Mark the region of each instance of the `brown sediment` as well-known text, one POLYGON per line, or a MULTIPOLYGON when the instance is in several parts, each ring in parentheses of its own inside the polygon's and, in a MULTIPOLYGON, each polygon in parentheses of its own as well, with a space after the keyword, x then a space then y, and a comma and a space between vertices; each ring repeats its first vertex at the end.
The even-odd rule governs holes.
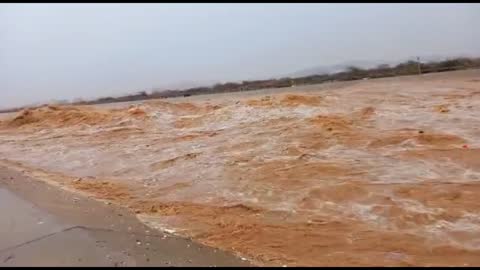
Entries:
POLYGON ((153 100, 151 101, 147 101, 144 103, 153 106, 155 106, 159 108, 169 108, 186 111, 194 111, 198 110, 199 107, 189 103, 172 103, 164 101, 157 100, 153 100))
POLYGON ((145 196, 146 197, 159 198, 172 192, 176 192, 182 189, 188 188, 192 186, 192 184, 188 181, 184 182, 177 182, 164 187, 157 187, 152 194, 153 195, 145 196))
MULTIPOLYGON (((326 219, 316 224, 300 224, 269 226, 250 223, 248 231, 242 230, 217 229, 217 233, 203 240, 204 243, 227 244, 224 239, 229 234, 236 235, 234 244, 245 243, 236 249, 257 259, 271 265, 286 264, 292 266, 343 266, 356 265, 360 266, 375 265, 381 266, 404 265, 412 265, 419 264, 419 261, 435 261, 439 266, 447 261, 441 256, 446 253, 439 250, 431 252, 427 245, 421 244, 423 239, 417 236, 406 234, 399 235, 389 232, 374 232, 364 225, 358 224, 350 224, 326 219), (390 259, 387 254, 397 252, 404 255, 397 259, 390 259), (311 239, 307 243, 299 240, 305 238, 311 239), (261 255, 257 255, 256 250, 262 250, 261 255), (288 235, 279 236, 288 231, 288 235)), ((461 264, 465 262, 475 262, 478 252, 466 251, 452 248, 449 252, 455 251, 461 258, 449 260, 449 264, 461 264)))
POLYGON ((105 200, 109 200, 117 202, 127 202, 134 198, 131 193, 132 188, 120 183, 116 183, 109 181, 103 181, 95 179, 94 180, 84 179, 77 179, 71 184, 74 188, 79 190, 93 195, 97 198, 105 200))
POLYGON ((150 165, 150 168, 154 170, 161 170, 174 165, 174 163, 175 163, 182 160, 186 160, 193 159, 199 156, 201 154, 199 153, 189 153, 187 154, 182 156, 178 156, 174 158, 169 159, 156 162, 150 165))
POLYGON ((246 101, 247 105, 255 107, 268 107, 277 106, 294 107, 302 105, 311 106, 319 106, 322 102, 322 98, 318 96, 305 95, 291 94, 285 94, 280 98, 268 96, 265 96, 259 99, 251 99, 246 101))
POLYGON ((480 149, 477 148, 471 149, 455 148, 453 149, 438 149, 416 150, 410 150, 403 153, 403 156, 410 158, 416 158, 424 160, 439 161, 448 161, 459 164, 467 169, 469 168, 477 170, 480 169, 480 149))
POLYGON ((217 153, 233 152, 240 151, 246 151, 254 149, 262 145, 262 143, 257 140, 251 140, 253 141, 235 142, 229 145, 219 145, 216 150, 217 153))
POLYGON ((191 128, 200 127, 209 122, 221 121, 226 119, 229 115, 229 111, 225 111, 218 113, 215 111, 224 107, 213 105, 207 105, 205 106, 196 106, 196 110, 189 111, 189 114, 180 114, 175 120, 173 124, 175 128, 183 129, 184 128, 191 128))
POLYGON ((320 105, 322 100, 321 97, 317 96, 312 96, 293 94, 287 94, 281 99, 280 104, 284 106, 297 106, 301 105, 316 106, 320 105))
POLYGON ((477 263, 480 252, 438 245, 432 245, 423 238, 412 234, 373 230, 363 222, 350 222, 334 220, 327 216, 318 216, 304 223, 289 222, 288 219, 278 223, 265 222, 263 216, 269 214, 252 210, 248 207, 237 207, 233 208, 219 207, 211 207, 177 204, 173 205, 159 205, 144 203, 145 210, 159 214, 180 216, 183 224, 191 227, 202 226, 202 232, 193 233, 192 237, 202 243, 234 251, 252 258, 261 265, 275 265, 284 264, 292 266, 342 266, 355 265, 359 266, 376 265, 388 266, 399 265, 419 265, 431 262, 440 265, 447 263, 451 265, 461 265, 465 263, 477 263), (387 256, 391 253, 398 253, 404 255, 397 259, 387 256), (443 255, 453 253, 460 257, 447 258, 443 255))
POLYGON ((466 141, 462 138, 453 134, 437 133, 429 131, 407 130, 399 130, 395 131, 387 131, 383 134, 379 135, 379 138, 375 139, 370 142, 369 146, 374 148, 379 147, 398 145, 408 140, 411 140, 418 144, 439 148, 446 147, 457 146, 465 143, 466 141))
POLYGON ((149 101, 127 108, 109 110, 96 107, 77 107, 78 119, 56 120, 51 116, 64 116, 67 109, 61 106, 29 112, 18 120, 20 128, 1 129, 0 150, 3 157, 64 174, 91 175, 108 180, 85 179, 75 182, 62 177, 52 179, 98 198, 118 203, 157 221, 157 225, 177 229, 179 233, 209 245, 236 252, 263 265, 317 266, 322 265, 447 265, 480 264, 478 248, 480 222, 475 197, 480 168, 480 155, 476 143, 479 139, 478 120, 473 109, 479 105, 478 95, 460 80, 430 81, 429 76, 407 80, 395 78, 395 83, 372 80, 356 83, 343 88, 318 92, 324 96, 310 94, 297 89, 297 94, 245 95, 251 98, 236 100, 235 95, 217 96, 219 105, 196 102, 182 102, 149 101), (437 104, 446 105, 450 111, 440 117, 433 108, 437 104), (103 114, 94 121, 85 116, 91 112, 103 114), (467 98, 445 101, 449 95, 460 95, 467 98), (82 123, 91 123, 96 127, 83 129, 82 123))
POLYGON ((446 147, 458 145, 463 144, 466 142, 464 139, 458 136, 451 134, 433 134, 428 133, 424 134, 421 134, 415 137, 416 141, 420 144, 428 145, 438 147, 446 147))
POLYGON ((227 206, 218 206, 198 204, 186 202, 172 202, 168 203, 162 202, 138 200, 134 204, 130 206, 142 212, 148 212, 157 213, 163 216, 182 215, 200 217, 207 217, 209 218, 223 214, 227 212, 232 215, 236 215, 255 214, 260 212, 261 210, 242 204, 239 204, 227 206))
MULTIPOLYGON (((251 186, 268 184, 288 189, 292 189, 301 188, 307 185, 335 182, 338 177, 342 176, 359 175, 360 171, 348 170, 343 165, 324 162, 309 161, 305 154, 300 154, 297 159, 288 160, 266 161, 261 162, 250 159, 237 159, 236 161, 244 163, 248 166, 248 171, 243 167, 234 166, 226 168, 226 174, 229 179, 247 179, 251 186)), ((232 165, 238 164, 233 161, 232 165)))
POLYGON ((448 113, 450 111, 449 106, 448 104, 442 104, 440 105, 436 105, 434 108, 436 112, 443 113, 448 113))
POLYGON ((352 200, 357 200, 361 198, 369 196, 369 191, 364 186, 364 184, 357 182, 353 181, 349 181, 344 183, 326 184, 323 187, 319 188, 312 189, 308 194, 302 201, 306 202, 313 199, 314 200, 337 202, 340 202, 352 200))
MULTIPOLYGON (((84 180, 75 182, 74 187, 98 198, 124 204, 137 213, 147 214, 158 218, 173 216, 178 218, 183 227, 197 228, 187 231, 182 231, 182 235, 192 237, 201 243, 240 253, 251 258, 260 265, 271 265, 286 264, 292 266, 314 266, 320 263, 325 266, 339 266, 356 265, 360 266, 375 265, 389 266, 400 265, 459 265, 477 263, 480 252, 461 248, 432 243, 417 235, 404 232, 374 230, 365 223, 357 221, 346 222, 334 219, 330 216, 313 216, 306 222, 296 222, 281 218, 281 213, 271 215, 268 210, 240 204, 222 206, 199 204, 188 202, 165 202, 137 199, 130 194, 131 189, 125 186, 104 181, 94 182, 84 180), (455 255, 447 258, 444 254, 455 255), (370 260, 375 257, 375 264, 370 260), (399 254, 403 256, 389 256, 399 254)), ((372 212, 392 218, 397 226, 410 228, 414 225, 428 225, 436 222, 435 215, 407 211, 395 204, 372 208, 372 212)), ((340 185, 338 189, 330 188, 313 190, 309 195, 319 199, 339 202, 351 199, 368 197, 366 190, 353 184, 340 185), (335 193, 340 190, 344 192, 335 193)), ((415 192, 411 192, 412 188, 404 187, 397 189, 396 195, 410 199, 419 197, 424 202, 442 200, 446 202, 427 206, 455 207, 454 201, 462 196, 430 194, 432 186, 419 189, 415 185, 415 192)), ((171 190, 188 187, 175 185, 166 189, 171 190)), ((472 210, 479 206, 473 204, 472 210)), ((458 217, 449 219, 454 222, 458 217)), ((437 190, 445 190, 439 186, 437 190)), ((287 218, 289 213, 284 213, 287 218)))
POLYGON ((353 121, 347 118, 342 116, 332 115, 318 115, 318 116, 308 119, 310 123, 326 131, 337 132, 341 132, 350 131, 353 124, 353 121))
MULTIPOLYGON (((466 91, 462 91, 465 93, 456 93, 436 94, 431 95, 437 97, 442 97, 444 100, 449 101, 458 101, 462 99, 471 98, 475 98, 475 96, 480 95, 480 91, 476 91, 475 88, 464 88, 461 90, 468 90, 466 91)), ((449 105, 447 104, 446 104, 447 106, 449 105)))
POLYGON ((178 142, 189 141, 197 139, 211 137, 219 135, 219 132, 197 132, 193 133, 176 137, 172 138, 174 142, 178 142))
POLYGON ((47 107, 43 107, 36 109, 27 109, 21 112, 13 119, 8 124, 13 127, 18 127, 31 124, 42 125, 49 125, 58 127, 67 126, 71 126, 81 124, 97 125, 112 119, 113 115, 108 113, 91 109, 88 109, 70 106, 60 107, 54 107, 51 106, 47 107))
POLYGON ((275 128, 276 127, 282 127, 284 126, 291 127, 291 124, 296 121, 299 121, 299 119, 291 117, 287 117, 283 116, 278 118, 265 121, 261 123, 262 126, 275 128))
POLYGON ((308 146, 313 144, 315 148, 330 146, 338 144, 350 147, 359 147, 364 145, 373 137, 375 138, 376 134, 368 133, 363 126, 366 119, 357 117, 355 113, 351 115, 318 115, 314 117, 306 119, 307 127, 310 127, 301 135, 296 137, 302 144, 308 146))
POLYGON ((427 207, 439 209, 443 210, 439 216, 444 220, 451 221, 455 221, 469 213, 475 215, 478 211, 480 204, 477 198, 477 195, 480 190, 480 184, 470 183, 457 183, 453 182, 449 183, 442 183, 429 182, 419 185, 404 185, 395 189, 394 191, 396 196, 420 202, 427 207))
POLYGON ((266 96, 259 99, 251 99, 246 101, 246 104, 253 107, 269 107, 273 106, 275 101, 272 97, 268 96, 266 96))
POLYGON ((368 119, 375 115, 375 108, 370 106, 362 109, 358 112, 359 117, 363 119, 368 119))
POLYGON ((145 110, 139 107, 135 106, 131 106, 128 110, 127 112, 132 116, 137 117, 147 118, 147 114, 145 110))
POLYGON ((192 114, 203 114, 217 110, 223 107, 218 104, 213 104, 199 105, 187 102, 177 103, 161 101, 157 100, 152 101, 146 101, 145 104, 150 106, 155 109, 162 111, 167 110, 172 113, 179 115, 192 114))
POLYGON ((6 121, 7 126, 17 128, 26 126, 43 127, 53 127, 57 128, 64 127, 69 127, 81 125, 101 125, 124 119, 129 115, 134 118, 142 117, 144 120, 146 116, 145 110, 137 107, 133 107, 127 110, 119 109, 103 110, 85 106, 56 106, 50 105, 34 109, 26 109, 17 114, 14 118, 6 121))
MULTIPOLYGON (((146 134, 146 132, 143 128, 133 127, 118 127, 120 128, 116 128, 108 130, 101 131, 99 132, 95 135, 98 139, 103 140, 126 140, 132 137, 133 136, 142 136, 146 134)), ((85 135, 83 136, 87 136, 89 135, 85 135)))
POLYGON ((174 127, 177 128, 191 128, 201 126, 205 117, 203 116, 184 116, 174 122, 174 127))

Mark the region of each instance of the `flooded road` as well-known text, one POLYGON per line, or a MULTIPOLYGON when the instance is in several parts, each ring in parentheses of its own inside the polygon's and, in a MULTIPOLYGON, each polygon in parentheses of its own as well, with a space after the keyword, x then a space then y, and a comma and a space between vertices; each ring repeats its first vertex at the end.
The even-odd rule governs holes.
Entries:
POLYGON ((130 209, 148 226, 189 238, 203 244, 231 252, 261 265, 315 266, 324 265, 480 265, 480 205, 475 195, 480 191, 480 83, 478 70, 465 71, 362 81, 326 89, 319 86, 298 87, 277 93, 273 90, 183 99, 153 100, 122 106, 50 106, 22 112, 0 123, 0 152, 3 165, 58 187, 130 209))

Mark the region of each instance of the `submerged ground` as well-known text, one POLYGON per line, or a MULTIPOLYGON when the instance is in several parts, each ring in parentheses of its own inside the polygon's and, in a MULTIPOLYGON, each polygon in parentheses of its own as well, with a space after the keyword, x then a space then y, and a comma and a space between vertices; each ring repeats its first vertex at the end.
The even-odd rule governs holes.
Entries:
POLYGON ((330 87, 313 86, 274 90, 142 102, 136 105, 100 106, 50 106, 5 117, 0 124, 0 154, 3 164, 62 187, 130 208, 148 225, 192 238, 204 244, 231 251, 262 265, 480 265, 480 202, 477 198, 480 188, 480 70, 465 71, 334 84, 330 87))

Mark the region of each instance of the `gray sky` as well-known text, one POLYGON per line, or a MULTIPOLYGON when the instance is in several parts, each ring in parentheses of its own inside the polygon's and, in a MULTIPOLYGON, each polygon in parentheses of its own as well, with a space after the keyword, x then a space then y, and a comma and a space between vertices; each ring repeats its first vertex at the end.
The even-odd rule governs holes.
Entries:
POLYGON ((155 87, 189 87, 191 83, 208 83, 222 81, 276 77, 314 66, 323 66, 353 60, 383 60, 390 61, 420 55, 480 55, 480 4, 474 4, 0 4, 0 108, 58 99, 86 98, 122 94, 155 87))

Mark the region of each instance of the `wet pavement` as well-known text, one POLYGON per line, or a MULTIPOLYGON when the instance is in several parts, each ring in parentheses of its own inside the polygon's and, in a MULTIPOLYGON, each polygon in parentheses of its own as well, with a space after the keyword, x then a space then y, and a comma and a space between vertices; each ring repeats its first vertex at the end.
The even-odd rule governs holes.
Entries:
POLYGON ((20 173, 0 168, 0 212, 2 216, 0 223, 0 266, 243 266, 249 265, 248 263, 228 253, 196 244, 187 239, 183 239, 152 230, 142 224, 130 213, 116 207, 73 195, 24 176, 20 173))

